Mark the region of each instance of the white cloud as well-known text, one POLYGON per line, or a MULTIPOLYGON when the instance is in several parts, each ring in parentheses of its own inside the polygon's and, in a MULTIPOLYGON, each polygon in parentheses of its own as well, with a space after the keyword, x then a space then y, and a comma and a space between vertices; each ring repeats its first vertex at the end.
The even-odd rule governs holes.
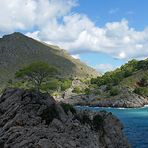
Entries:
POLYGON ((10 32, 17 30, 27 30, 32 29, 35 27, 39 28, 44 26, 51 22, 56 22, 56 18, 57 19, 61 17, 70 12, 71 8, 75 6, 76 6, 76 4, 75 0, 4 0, 6 1, 0 0, 0 32, 5 32, 3 33, 10 32))
POLYGON ((99 64, 93 67, 98 70, 100 72, 104 73, 108 71, 111 71, 117 68, 117 67, 112 66, 114 65, 108 64, 99 64))
POLYGON ((148 28, 146 28, 142 31, 137 31, 133 28, 129 27, 128 21, 126 19, 116 22, 110 22, 106 23, 103 27, 99 27, 94 24, 87 15, 74 13, 72 12, 72 8, 77 5, 77 0, 15 0, 6 0, 4 1, 0 1, 0 33, 9 33, 18 30, 25 31, 27 35, 39 40, 44 41, 48 43, 57 45, 67 50, 74 55, 78 55, 84 52, 99 52, 109 54, 115 58, 123 59, 140 58, 148 56, 148 28))
POLYGON ((80 59, 80 55, 78 54, 74 54, 76 55, 71 55, 72 57, 76 59, 80 59))

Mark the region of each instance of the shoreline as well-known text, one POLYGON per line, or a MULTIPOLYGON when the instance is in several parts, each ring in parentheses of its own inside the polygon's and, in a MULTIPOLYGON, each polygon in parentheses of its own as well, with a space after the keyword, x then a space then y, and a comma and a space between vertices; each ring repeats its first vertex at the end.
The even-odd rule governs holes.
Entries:
POLYGON ((95 108, 103 108, 114 109, 118 109, 122 110, 127 109, 137 109, 148 108, 148 105, 144 105, 143 107, 107 107, 103 106, 105 107, 101 106, 103 107, 99 106, 89 106, 85 105, 87 106, 77 105, 74 107, 83 107, 90 108, 88 107, 95 108))

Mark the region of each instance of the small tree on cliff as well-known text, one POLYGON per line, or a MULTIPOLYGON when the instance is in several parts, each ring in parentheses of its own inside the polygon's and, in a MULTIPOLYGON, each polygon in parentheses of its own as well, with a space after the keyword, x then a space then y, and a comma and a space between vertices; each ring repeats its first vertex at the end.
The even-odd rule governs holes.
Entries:
POLYGON ((42 62, 36 62, 34 63, 33 63, 27 66, 22 69, 21 69, 15 73, 15 76, 18 78, 24 78, 28 80, 29 81, 31 81, 35 88, 36 89, 39 91, 42 83, 46 80, 47 77, 52 76, 57 72, 57 69, 55 67, 51 66, 46 63, 42 62))

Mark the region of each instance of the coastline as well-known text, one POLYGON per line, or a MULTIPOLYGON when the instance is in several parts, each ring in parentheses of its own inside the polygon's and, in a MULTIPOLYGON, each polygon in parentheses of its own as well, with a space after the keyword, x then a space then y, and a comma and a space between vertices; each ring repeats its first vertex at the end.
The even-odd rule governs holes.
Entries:
POLYGON ((118 109, 122 110, 127 109, 137 109, 148 108, 148 105, 145 105, 141 107, 113 107, 99 106, 95 106, 81 105, 77 105, 74 107, 78 108, 76 107, 84 107, 88 108, 86 107, 91 108, 97 108, 95 109, 100 108, 98 109, 103 108, 114 109, 118 109))

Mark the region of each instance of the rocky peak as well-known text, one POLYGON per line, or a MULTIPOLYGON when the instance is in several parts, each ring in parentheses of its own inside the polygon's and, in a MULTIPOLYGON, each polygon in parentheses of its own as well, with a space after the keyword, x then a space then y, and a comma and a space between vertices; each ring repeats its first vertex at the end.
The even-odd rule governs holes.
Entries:
POLYGON ((129 145, 127 141, 122 132, 123 126, 119 120, 114 116, 110 113, 104 112, 100 112, 96 113, 88 111, 76 111, 73 107, 66 104, 57 104, 53 98, 49 95, 27 90, 17 89, 6 89, 0 99, 0 148, 9 148, 7 147, 16 148, 48 148, 52 147, 59 148, 77 148, 75 147, 83 148, 105 148, 103 147, 114 148, 129 148, 129 145))
POLYGON ((27 37, 26 36, 19 32, 15 32, 13 33, 8 35, 4 35, 3 38, 4 39, 18 39, 23 37, 27 37))

